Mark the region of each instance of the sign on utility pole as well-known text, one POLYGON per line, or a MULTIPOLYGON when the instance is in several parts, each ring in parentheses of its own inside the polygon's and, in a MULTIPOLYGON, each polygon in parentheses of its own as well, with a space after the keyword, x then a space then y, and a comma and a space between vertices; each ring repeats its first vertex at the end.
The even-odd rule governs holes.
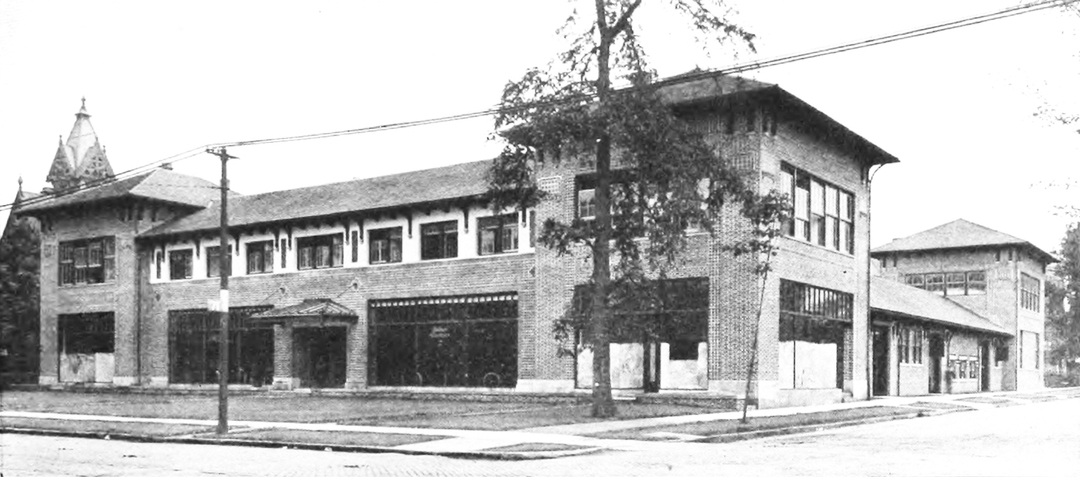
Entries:
POLYGON ((237 158, 229 155, 223 146, 220 150, 207 149, 208 153, 218 156, 221 160, 220 239, 219 257, 220 283, 219 299, 214 304, 219 312, 220 324, 218 377, 219 381, 219 399, 218 420, 216 431, 218 435, 228 434, 228 399, 229 357, 229 297, 228 282, 231 271, 229 264, 232 254, 229 248, 228 239, 227 201, 228 195, 227 160, 237 158))

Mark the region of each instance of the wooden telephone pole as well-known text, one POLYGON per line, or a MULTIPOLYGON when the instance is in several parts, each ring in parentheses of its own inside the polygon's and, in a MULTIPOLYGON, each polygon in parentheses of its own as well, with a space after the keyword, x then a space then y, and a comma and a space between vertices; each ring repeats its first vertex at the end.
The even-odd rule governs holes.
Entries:
POLYGON ((220 324, 218 376, 219 380, 219 399, 218 420, 216 431, 218 435, 228 434, 228 402, 229 354, 229 276, 231 272, 229 265, 232 254, 229 248, 228 239, 227 199, 228 195, 227 160, 237 158, 229 155, 224 147, 218 150, 207 149, 207 153, 218 156, 221 161, 221 182, 219 270, 220 281, 219 302, 219 314, 220 324))

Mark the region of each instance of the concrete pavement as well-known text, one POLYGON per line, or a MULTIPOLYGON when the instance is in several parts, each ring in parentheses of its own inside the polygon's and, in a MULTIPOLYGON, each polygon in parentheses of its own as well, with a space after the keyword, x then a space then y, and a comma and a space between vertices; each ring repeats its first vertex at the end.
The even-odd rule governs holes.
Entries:
MULTIPOLYGON (((603 421, 577 424, 533 428, 514 431, 498 431, 343 425, 332 423, 301 423, 254 421, 230 421, 231 425, 251 430, 266 429, 287 429, 307 431, 346 432, 377 434, 399 434, 440 437, 446 438, 390 447, 387 450, 443 455, 480 454, 503 447, 521 444, 551 444, 576 447, 573 451, 555 451, 535 455, 551 457, 578 453, 585 449, 646 450, 664 447, 665 442, 593 438, 591 434, 675 425, 741 419, 741 412, 721 412, 640 419, 603 421)), ((804 407, 749 410, 750 419, 871 407, 878 406, 919 408, 915 403, 939 403, 978 410, 998 407, 1001 403, 1016 404, 1030 403, 1034 399, 1046 400, 1070 396, 1080 396, 1080 388, 1057 388, 1038 393, 1005 392, 904 397, 886 397, 863 401, 804 407)), ((73 421, 99 421, 214 426, 216 421, 205 420, 142 418, 11 411, 2 411, 0 416, 73 421)), ((669 439, 679 441, 691 441, 707 436, 673 435, 669 439)), ((801 430, 800 428, 768 432, 774 434, 801 430)), ((187 440, 199 436, 182 436, 187 440)))

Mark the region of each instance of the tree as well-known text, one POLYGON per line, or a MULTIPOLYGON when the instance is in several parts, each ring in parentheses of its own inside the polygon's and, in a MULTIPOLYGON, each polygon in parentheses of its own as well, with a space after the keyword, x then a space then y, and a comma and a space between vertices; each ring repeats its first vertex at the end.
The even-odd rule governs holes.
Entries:
MULTIPOLYGON (((734 205, 756 225, 750 237, 728 248, 737 253, 772 253, 769 248, 776 224, 785 209, 785 199, 776 193, 760 196, 755 182, 746 180, 733 164, 666 103, 635 30, 635 14, 642 0, 593 0, 593 17, 581 33, 574 32, 583 16, 575 11, 560 30, 571 46, 544 69, 532 69, 505 86, 494 134, 505 143, 503 151, 493 162, 488 185, 495 210, 532 207, 545 197, 533 177, 538 168, 567 161, 584 161, 594 179, 595 218, 576 218, 569 223, 546 219, 538 241, 561 255, 584 249, 591 257, 592 267, 587 306, 556 324, 556 335, 564 339, 582 331, 585 345, 593 350, 593 416, 607 417, 615 414, 611 393, 609 347, 614 310, 652 308, 658 299, 649 277, 664 276, 687 243, 686 228, 692 224, 713 233, 725 204, 734 205), (613 88, 615 80, 626 82, 626 87, 613 88)), ((722 0, 669 0, 670 5, 685 16, 701 40, 717 45, 743 44, 752 48, 753 35, 716 12, 728 10, 722 0)))
POLYGON ((1070 373, 1076 373, 1079 365, 1076 360, 1080 358, 1080 224, 1075 224, 1069 227, 1062 242, 1061 254, 1061 262, 1057 264, 1053 274, 1061 281, 1057 284, 1047 280, 1047 338, 1049 343, 1048 358, 1053 362, 1065 362, 1070 373))
POLYGON ((38 358, 39 294, 39 261, 40 239, 33 219, 10 217, 0 242, 0 338, 0 348, 9 354, 3 358, 5 367, 1 371, 12 374, 9 378, 26 379, 36 374, 38 358))

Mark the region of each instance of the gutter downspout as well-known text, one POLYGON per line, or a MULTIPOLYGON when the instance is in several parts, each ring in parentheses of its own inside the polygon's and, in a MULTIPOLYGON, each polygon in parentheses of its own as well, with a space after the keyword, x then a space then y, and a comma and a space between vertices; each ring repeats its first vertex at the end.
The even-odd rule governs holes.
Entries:
POLYGON ((872 165, 867 165, 866 172, 867 209, 866 244, 866 316, 867 320, 866 327, 866 358, 867 401, 873 399, 873 334, 871 296, 871 271, 872 273, 870 250, 871 252, 871 225, 872 211, 871 207, 872 201, 871 186, 873 178, 879 170, 880 171, 884 164, 880 164, 871 172, 872 165))

